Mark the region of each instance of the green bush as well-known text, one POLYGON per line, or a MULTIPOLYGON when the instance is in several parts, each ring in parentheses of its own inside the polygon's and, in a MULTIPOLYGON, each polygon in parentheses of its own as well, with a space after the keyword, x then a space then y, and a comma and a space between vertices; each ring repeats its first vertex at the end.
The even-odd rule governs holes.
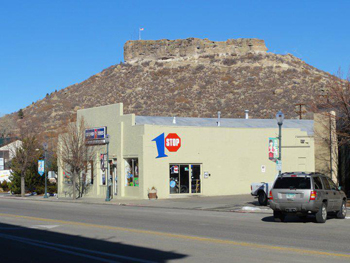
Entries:
POLYGON ((6 180, 5 180, 1 183, 0 184, 0 188, 2 188, 4 192, 10 191, 9 190, 9 186, 6 180))

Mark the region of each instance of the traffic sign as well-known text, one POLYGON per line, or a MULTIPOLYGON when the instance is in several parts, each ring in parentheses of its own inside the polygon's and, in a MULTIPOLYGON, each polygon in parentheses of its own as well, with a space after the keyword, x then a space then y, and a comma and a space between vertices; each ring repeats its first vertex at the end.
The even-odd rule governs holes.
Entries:
POLYGON ((276 170, 278 171, 282 171, 282 161, 281 160, 277 160, 276 163, 276 170))
POLYGON ((181 138, 175 133, 169 133, 167 137, 165 139, 165 147, 167 148, 169 152, 174 152, 178 151, 178 150, 181 146, 181 138))
POLYGON ((38 163, 38 172, 40 175, 41 177, 45 172, 45 161, 43 160, 39 160, 38 163))

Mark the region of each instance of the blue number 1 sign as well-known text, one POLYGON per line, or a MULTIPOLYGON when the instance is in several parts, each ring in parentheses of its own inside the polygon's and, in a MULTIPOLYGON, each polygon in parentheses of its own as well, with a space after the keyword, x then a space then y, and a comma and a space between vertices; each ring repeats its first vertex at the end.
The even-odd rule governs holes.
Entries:
POLYGON ((165 153, 165 137, 163 132, 162 134, 152 140, 153 141, 157 142, 156 143, 158 154, 159 155, 155 158, 160 158, 167 157, 167 155, 165 153))

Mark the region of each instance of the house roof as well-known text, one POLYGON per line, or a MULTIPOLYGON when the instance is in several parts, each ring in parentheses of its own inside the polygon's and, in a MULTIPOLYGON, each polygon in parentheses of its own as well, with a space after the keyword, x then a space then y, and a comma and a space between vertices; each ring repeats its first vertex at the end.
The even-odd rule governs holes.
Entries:
MULTIPOLYGON (((171 126, 183 126, 206 127, 217 127, 218 118, 202 118, 180 117, 176 117, 176 124, 173 123, 174 117, 145 116, 136 116, 135 119, 136 125, 142 125, 146 124, 150 125, 171 126)), ((244 119, 224 118, 220 118, 220 127, 235 128, 278 128, 277 123, 275 119, 244 119)), ((310 136, 314 134, 314 121, 312 120, 286 119, 283 123, 283 128, 296 128, 306 132, 310 136)))

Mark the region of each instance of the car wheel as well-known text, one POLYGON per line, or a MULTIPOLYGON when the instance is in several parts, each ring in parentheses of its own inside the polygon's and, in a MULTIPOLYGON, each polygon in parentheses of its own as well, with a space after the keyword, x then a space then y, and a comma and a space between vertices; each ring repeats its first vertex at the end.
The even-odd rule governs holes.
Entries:
POLYGON ((265 192, 259 192, 258 197, 258 201, 261 206, 266 206, 267 204, 267 196, 265 192))
POLYGON ((346 217, 347 210, 346 207, 346 201, 343 201, 341 207, 341 209, 337 212, 336 216, 338 217, 336 218, 343 219, 346 217))
POLYGON ((285 217, 286 215, 279 211, 274 211, 274 218, 275 222, 283 222, 285 221, 285 217))
POLYGON ((327 219, 327 208, 325 203, 323 203, 321 207, 317 213, 316 214, 316 222, 319 223, 325 223, 327 219))

